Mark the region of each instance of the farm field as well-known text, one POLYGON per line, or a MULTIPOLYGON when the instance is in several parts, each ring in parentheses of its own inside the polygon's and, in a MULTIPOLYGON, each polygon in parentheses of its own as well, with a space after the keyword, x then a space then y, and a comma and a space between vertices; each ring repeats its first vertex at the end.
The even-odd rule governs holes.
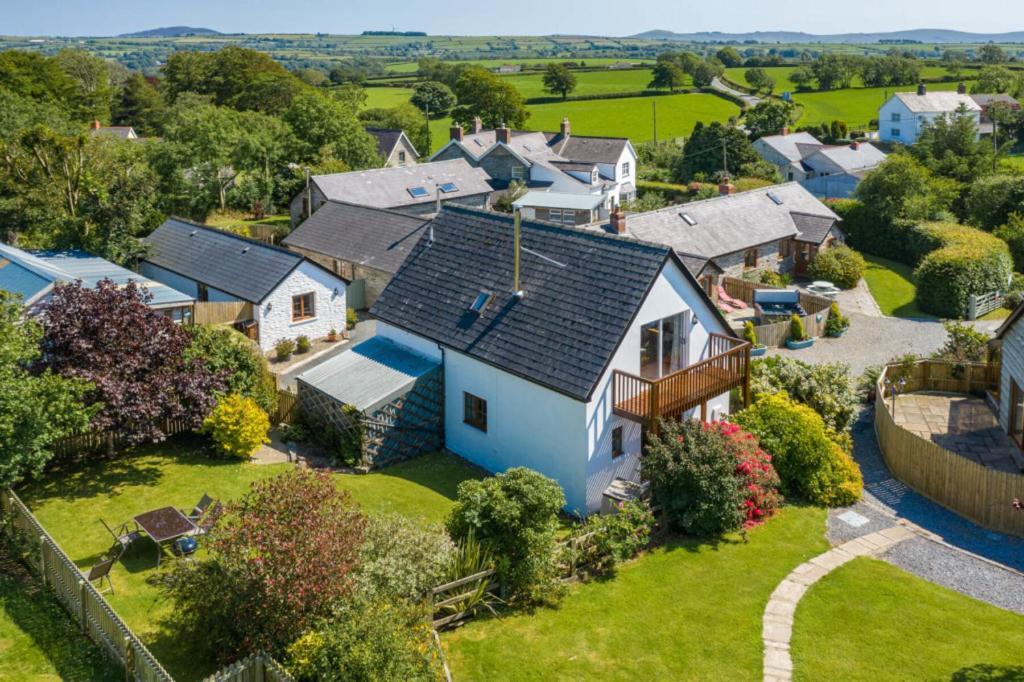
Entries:
POLYGON ((367 96, 365 108, 390 108, 408 102, 413 93, 413 88, 387 87, 368 87, 363 90, 367 96))
MULTIPOLYGON (((531 65, 570 62, 585 62, 586 66, 605 66, 623 61, 637 64, 654 61, 650 59, 643 60, 631 58, 621 58, 554 57, 550 58, 524 58, 457 60, 446 60, 450 61, 462 61, 489 68, 495 68, 507 64, 514 64, 531 65)), ((391 72, 407 74, 415 73, 418 68, 417 62, 398 62, 387 65, 387 70, 391 72)))
MULTIPOLYGON (((577 96, 601 95, 628 92, 636 92, 645 90, 652 79, 652 71, 648 69, 637 69, 633 70, 611 70, 574 72, 577 79, 577 88, 570 95, 577 96)), ((514 85, 526 99, 549 97, 554 96, 544 90, 542 72, 504 76, 504 80, 514 85)), ((687 77, 687 87, 693 82, 687 77)))
MULTIPOLYGON (((775 93, 780 94, 786 91, 796 92, 796 85, 789 80, 789 75, 799 67, 793 66, 782 66, 780 67, 764 67, 764 70, 776 81, 775 93)), ((928 65, 921 68, 921 76, 925 79, 935 79, 949 77, 949 73, 944 67, 935 65, 928 65)), ((726 69, 726 77, 730 80, 741 85, 750 86, 744 75, 749 67, 735 67, 726 69)), ((860 88, 864 85, 860 78, 856 77, 853 82, 853 87, 860 88)), ((912 87, 908 85, 908 89, 912 87)))
MULTIPOLYGON (((797 123, 801 125, 810 125, 839 120, 845 121, 852 128, 867 128, 869 122, 877 118, 880 105, 895 92, 914 89, 910 87, 900 88, 859 88, 794 94, 793 101, 803 106, 803 112, 797 123)), ((958 89, 956 82, 928 84, 930 89, 936 91, 949 91, 958 89)))

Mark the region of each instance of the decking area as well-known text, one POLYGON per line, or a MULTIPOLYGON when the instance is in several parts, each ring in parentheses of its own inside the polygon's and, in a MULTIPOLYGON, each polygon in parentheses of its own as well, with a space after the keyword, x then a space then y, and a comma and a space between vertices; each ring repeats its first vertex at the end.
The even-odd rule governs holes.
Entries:
POLYGON ((706 406, 708 401, 735 388, 742 388, 745 404, 749 403, 750 344, 737 338, 711 333, 706 359, 659 379, 649 379, 618 370, 613 371, 613 402, 615 414, 642 423, 661 418, 677 418, 688 410, 701 406, 701 419, 707 419, 706 406))

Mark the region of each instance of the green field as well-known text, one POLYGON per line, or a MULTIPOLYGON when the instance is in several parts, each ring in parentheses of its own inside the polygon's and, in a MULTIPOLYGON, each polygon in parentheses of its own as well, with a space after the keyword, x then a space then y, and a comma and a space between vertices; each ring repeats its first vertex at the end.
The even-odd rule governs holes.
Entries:
MULTIPOLYGON (((506 64, 535 65, 542 65, 550 63, 578 62, 582 61, 587 66, 605 66, 621 62, 629 62, 634 64, 651 63, 651 59, 644 60, 632 58, 589 58, 583 57, 577 58, 560 57, 556 58, 525 58, 461 60, 465 63, 469 63, 488 68, 496 68, 506 64)), ((411 74, 418 72, 418 62, 399 62, 387 65, 387 70, 394 73, 411 74)))
MULTIPOLYGON (((577 88, 570 94, 574 96, 587 96, 642 91, 646 89, 652 78, 652 72, 648 69, 637 69, 633 70, 613 70, 576 72, 577 88)), ((505 81, 513 84, 526 99, 549 97, 554 96, 544 90, 542 73, 529 73, 502 77, 505 81)), ((692 85, 688 76, 686 85, 692 85)))
MULTIPOLYGON (((765 67, 764 69, 776 82, 774 93, 779 94, 786 91, 795 92, 798 87, 789 80, 789 76, 798 66, 782 66, 780 67, 765 67)), ((950 77, 949 73, 944 67, 936 65, 929 65, 921 67, 921 77, 925 79, 937 79, 950 77)), ((726 68, 726 77, 733 82, 746 86, 750 85, 744 76, 749 67, 726 68)), ((855 77, 851 85, 856 88, 864 87, 860 77, 855 77)), ((909 85, 904 87, 910 89, 909 85)))
POLYGON ((363 89, 367 97, 365 108, 390 108, 408 102, 413 92, 413 88, 383 87, 372 87, 363 89))
MULTIPOLYGON (((879 107, 895 92, 913 90, 913 88, 897 87, 895 88, 862 88, 817 92, 798 93, 793 96, 794 101, 803 107, 803 112, 798 121, 799 125, 811 125, 838 120, 844 121, 852 128, 866 128, 871 121, 877 119, 879 107)), ((930 89, 938 91, 957 90, 957 82, 928 84, 930 89)))

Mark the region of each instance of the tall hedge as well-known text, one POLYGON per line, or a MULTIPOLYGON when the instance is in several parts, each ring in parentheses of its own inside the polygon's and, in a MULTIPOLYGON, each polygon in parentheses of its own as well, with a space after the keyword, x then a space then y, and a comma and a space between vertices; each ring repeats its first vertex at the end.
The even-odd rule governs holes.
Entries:
POLYGON ((970 295, 1006 290, 1012 271, 1012 262, 1006 242, 988 233, 953 223, 923 223, 912 230, 915 253, 920 254, 920 263, 915 271, 917 283, 917 303, 922 310, 943 317, 957 318, 965 315, 970 295))
POLYGON ((842 219, 842 229, 846 237, 846 243, 858 251, 906 263, 913 264, 912 257, 908 249, 908 234, 913 225, 911 221, 897 220, 892 223, 881 219, 861 202, 854 199, 842 199, 827 202, 829 206, 842 219))
POLYGON ((988 231, 992 231, 1006 224, 1013 213, 1024 212, 1024 176, 1016 175, 993 175, 980 178, 973 182, 965 197, 965 208, 968 222, 988 231))

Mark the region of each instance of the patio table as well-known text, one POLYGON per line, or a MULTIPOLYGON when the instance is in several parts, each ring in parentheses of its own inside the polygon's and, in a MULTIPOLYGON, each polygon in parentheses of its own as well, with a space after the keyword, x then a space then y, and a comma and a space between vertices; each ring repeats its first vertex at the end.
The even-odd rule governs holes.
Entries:
POLYGON ((196 531, 197 526, 178 509, 169 506, 140 514, 134 518, 137 525, 150 536, 157 546, 157 566, 159 566, 164 544, 172 541, 196 531))

